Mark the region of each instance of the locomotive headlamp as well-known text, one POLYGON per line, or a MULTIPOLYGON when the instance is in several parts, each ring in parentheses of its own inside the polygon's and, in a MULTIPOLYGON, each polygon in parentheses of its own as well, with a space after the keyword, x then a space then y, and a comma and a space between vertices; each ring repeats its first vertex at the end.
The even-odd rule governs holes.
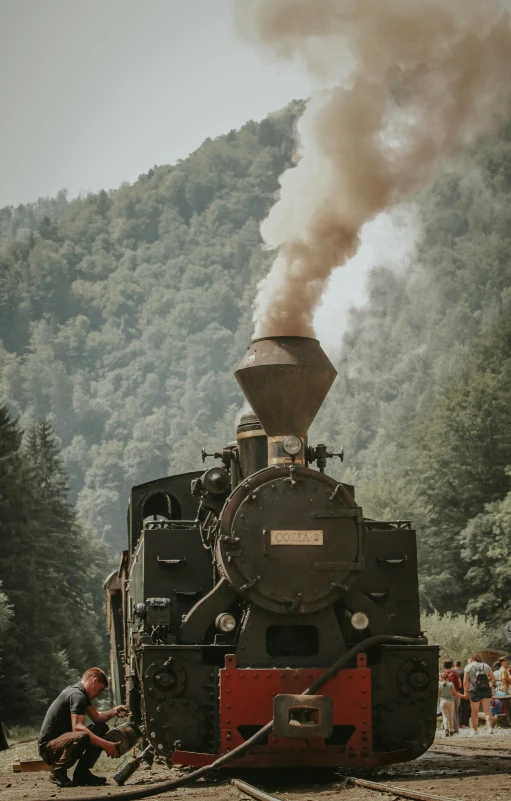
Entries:
POLYGON ((215 624, 218 630, 224 633, 229 633, 233 631, 236 625, 236 620, 233 615, 226 613, 221 613, 216 619, 215 624))
POLYGON ((298 454, 302 448, 302 442, 300 438, 294 435, 287 435, 282 442, 282 447, 285 452, 289 455, 294 456, 298 454))
POLYGON ((228 471, 221 467, 212 467, 205 472, 201 478, 202 486, 202 490, 205 492, 215 494, 221 494, 227 491, 230 486, 230 477, 228 471))
POLYGON ((351 617, 350 621, 352 626, 357 630, 361 631, 366 629, 369 625, 369 618, 365 613, 361 612, 355 612, 351 617))

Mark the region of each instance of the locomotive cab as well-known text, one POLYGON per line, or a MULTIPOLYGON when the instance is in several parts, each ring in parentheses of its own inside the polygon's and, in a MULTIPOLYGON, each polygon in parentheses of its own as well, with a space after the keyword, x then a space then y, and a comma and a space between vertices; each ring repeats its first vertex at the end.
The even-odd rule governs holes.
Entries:
POLYGON ((242 744, 273 718, 273 732, 235 762, 237 767, 382 765, 414 758, 430 747, 436 728, 436 678, 438 647, 428 645, 420 630, 415 533, 408 521, 374 521, 365 519, 351 488, 324 472, 329 459, 343 455, 308 443, 307 432, 337 373, 315 339, 300 337, 276 337, 254 340, 235 374, 253 411, 241 415, 235 440, 213 455, 219 463, 209 469, 151 481, 132 489, 129 516, 129 548, 117 576, 109 579, 110 611, 123 619, 112 626, 115 669, 120 687, 155 749, 174 764, 203 766, 242 744), (305 689, 316 682, 346 653, 354 656, 325 683, 319 695, 302 695, 305 689))

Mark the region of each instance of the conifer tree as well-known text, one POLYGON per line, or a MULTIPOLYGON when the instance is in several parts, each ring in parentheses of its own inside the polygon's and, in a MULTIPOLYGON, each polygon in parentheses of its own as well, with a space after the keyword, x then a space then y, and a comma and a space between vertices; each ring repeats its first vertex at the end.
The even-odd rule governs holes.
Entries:
POLYGON ((32 427, 23 446, 21 433, 4 408, 0 407, 0 479, 4 478, 0 492, 0 518, 2 522, 0 545, 0 577, 12 607, 12 620, 4 638, 3 677, 0 683, 0 704, 7 722, 38 721, 54 696, 90 664, 104 662, 104 648, 101 633, 104 627, 101 615, 101 590, 106 568, 104 546, 96 541, 91 545, 78 522, 74 511, 67 501, 67 479, 59 452, 57 440, 48 421, 44 420, 32 427))

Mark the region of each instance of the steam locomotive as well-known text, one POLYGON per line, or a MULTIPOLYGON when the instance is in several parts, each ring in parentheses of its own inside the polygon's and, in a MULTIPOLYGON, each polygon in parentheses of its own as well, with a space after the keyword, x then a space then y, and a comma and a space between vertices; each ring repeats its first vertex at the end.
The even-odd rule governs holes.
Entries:
POLYGON ((335 480, 325 472, 328 459, 342 457, 322 444, 310 446, 306 435, 337 373, 315 338, 283 336, 253 340, 235 375, 253 411, 243 414, 234 440, 212 455, 218 464, 208 469, 157 479, 132 488, 128 514, 128 545, 119 568, 106 582, 108 622, 111 640, 111 675, 117 702, 126 702, 155 750, 170 763, 197 767, 212 764, 221 754, 241 753, 235 767, 316 767, 373 766, 415 759, 433 743, 436 726, 438 648, 421 636, 415 534, 409 521, 377 521, 364 518, 351 486, 335 480), (344 655, 346 664, 331 676, 318 694, 305 694, 305 690, 344 655), (239 748, 272 720, 271 731, 250 748, 239 748))

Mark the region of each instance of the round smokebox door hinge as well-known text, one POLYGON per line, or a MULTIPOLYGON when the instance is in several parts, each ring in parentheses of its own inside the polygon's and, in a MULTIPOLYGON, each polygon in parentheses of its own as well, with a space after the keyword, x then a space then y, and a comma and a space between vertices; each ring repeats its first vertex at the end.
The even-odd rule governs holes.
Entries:
POLYGON ((186 685, 186 672, 182 664, 171 657, 162 663, 162 661, 151 663, 146 670, 144 676, 144 686, 150 696, 159 701, 163 701, 169 698, 174 698, 182 693, 186 685))

